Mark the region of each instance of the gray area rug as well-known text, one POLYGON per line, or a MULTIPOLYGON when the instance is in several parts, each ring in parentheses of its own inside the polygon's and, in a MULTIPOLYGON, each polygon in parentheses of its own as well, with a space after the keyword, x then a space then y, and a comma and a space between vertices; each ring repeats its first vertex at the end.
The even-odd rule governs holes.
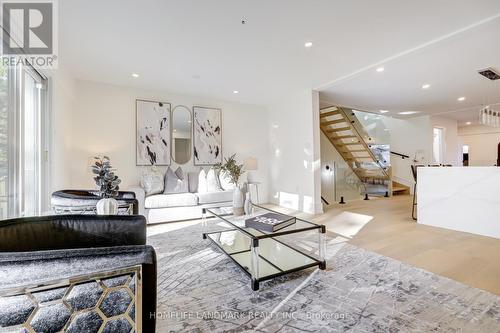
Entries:
MULTIPOLYGON (((225 226, 211 219, 208 226, 196 225, 149 237, 148 242, 156 248, 158 257, 158 303, 157 322, 158 332, 484 332, 491 333, 500 332, 500 297, 489 293, 405 264, 393 259, 347 244, 344 239, 330 234, 328 238, 327 271, 311 269, 262 283, 259 291, 251 291, 249 278, 209 240, 203 240, 201 235, 204 231, 221 229, 225 226)), ((300 242, 307 245, 308 240, 305 236, 300 242)))

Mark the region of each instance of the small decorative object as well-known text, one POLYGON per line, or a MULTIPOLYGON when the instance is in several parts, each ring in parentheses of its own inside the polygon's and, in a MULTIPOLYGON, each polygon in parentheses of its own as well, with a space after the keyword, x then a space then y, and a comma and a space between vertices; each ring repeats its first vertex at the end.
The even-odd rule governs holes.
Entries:
POLYGON ((115 173, 110 163, 109 157, 105 156, 101 157, 95 157, 95 163, 92 167, 92 171, 95 175, 94 180, 98 188, 99 196, 103 198, 96 205, 98 215, 116 215, 118 212, 118 202, 113 198, 118 195, 119 187, 121 181, 115 173))
POLYGON ((285 215, 276 213, 267 213, 262 215, 261 215, 245 220, 245 226, 247 227, 269 232, 274 232, 284 228, 295 223, 296 221, 295 217, 285 215))
POLYGON ((220 171, 225 172, 229 176, 231 183, 235 184, 235 188, 233 192, 233 214, 237 216, 243 215, 244 211, 244 201, 242 192, 239 184, 239 180, 244 171, 243 168, 243 164, 238 164, 235 158, 235 154, 225 159, 225 163, 218 163, 213 167, 220 171))
POLYGON ((245 197, 244 207, 244 211, 245 215, 250 215, 252 212, 252 204, 251 200, 250 193, 248 190, 245 197))
POLYGON ((171 141, 170 128, 170 114, 171 104, 163 102, 146 101, 142 100, 136 100, 136 163, 138 166, 157 165, 171 165, 170 143, 171 141))
POLYGON ((222 145, 221 110, 219 109, 200 107, 194 106, 193 111, 194 147, 193 153, 194 155, 194 165, 200 166, 207 165, 213 165, 222 163, 222 145))

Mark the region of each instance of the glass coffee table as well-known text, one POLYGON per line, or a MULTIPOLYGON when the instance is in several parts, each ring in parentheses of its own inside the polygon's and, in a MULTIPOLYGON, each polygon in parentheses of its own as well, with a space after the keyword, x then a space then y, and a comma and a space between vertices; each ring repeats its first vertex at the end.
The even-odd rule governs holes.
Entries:
MULTIPOLYGON (((326 229, 324 225, 320 225, 297 218, 295 223, 291 225, 274 232, 269 232, 245 227, 245 220, 249 218, 275 211, 253 204, 253 213, 249 215, 233 216, 231 207, 225 207, 207 208, 203 210, 204 215, 211 215, 230 226, 230 229, 213 232, 203 233, 203 239, 209 239, 216 245, 230 258, 251 278, 251 288, 258 291, 260 282, 312 267, 317 266, 324 271, 326 267, 325 255, 326 249, 325 241, 326 229), (298 238, 306 233, 313 233, 317 231, 317 251, 311 251, 286 241, 285 238, 298 238)), ((310 247, 309 241, 307 247, 310 247)))

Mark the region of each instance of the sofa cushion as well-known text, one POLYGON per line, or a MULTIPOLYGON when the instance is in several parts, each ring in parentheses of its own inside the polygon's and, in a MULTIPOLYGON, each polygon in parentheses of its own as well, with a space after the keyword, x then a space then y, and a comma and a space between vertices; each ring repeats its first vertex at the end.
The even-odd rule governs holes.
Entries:
POLYGON ((140 184, 145 191, 146 196, 162 193, 164 189, 164 177, 162 172, 158 170, 150 170, 143 173, 140 184))
POLYGON ((190 193, 194 193, 198 192, 198 180, 199 172, 188 172, 189 191, 190 193))
POLYGON ((232 201, 233 197, 233 192, 234 191, 231 190, 227 191, 219 191, 215 192, 199 193, 195 193, 198 198, 199 205, 204 204, 223 202, 228 202, 232 201))
POLYGON ((181 182, 181 191, 182 193, 186 193, 189 192, 189 179, 187 173, 186 174, 180 166, 176 169, 175 174, 181 182))
POLYGON ((219 183, 218 176, 216 170, 213 168, 211 168, 208 172, 206 176, 207 187, 207 191, 208 193, 212 192, 216 192, 221 190, 219 183))
POLYGON ((191 193, 177 193, 175 194, 163 194, 153 195, 146 198, 145 203, 145 208, 149 209, 154 208, 163 208, 185 206, 195 206, 198 204, 198 200, 197 196, 191 193))
POLYGON ((205 193, 208 191, 207 186, 207 182, 206 173, 203 169, 199 171, 198 177, 198 181, 197 192, 200 193, 205 193))
POLYGON ((188 187, 187 178, 185 181, 183 178, 183 174, 182 169, 178 168, 175 174, 172 169, 168 166, 165 176, 165 185, 163 194, 185 193, 188 192, 188 187), (178 177, 180 173, 181 177, 178 177))

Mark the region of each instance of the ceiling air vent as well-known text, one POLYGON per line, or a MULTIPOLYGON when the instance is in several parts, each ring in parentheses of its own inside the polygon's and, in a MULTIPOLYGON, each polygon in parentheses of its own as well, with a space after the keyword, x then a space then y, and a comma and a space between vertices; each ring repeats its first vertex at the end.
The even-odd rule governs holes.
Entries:
POLYGON ((492 68, 485 68, 487 69, 479 70, 478 73, 492 81, 500 79, 500 74, 492 68))

